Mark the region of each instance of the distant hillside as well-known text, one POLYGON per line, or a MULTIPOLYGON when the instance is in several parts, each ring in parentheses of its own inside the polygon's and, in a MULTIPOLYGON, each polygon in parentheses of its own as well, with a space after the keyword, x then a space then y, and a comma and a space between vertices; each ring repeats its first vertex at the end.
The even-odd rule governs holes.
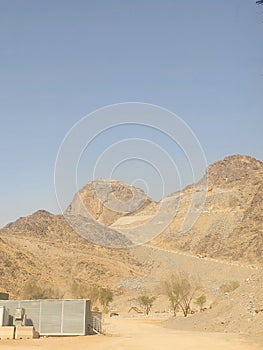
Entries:
MULTIPOLYGON (((111 287, 116 289, 118 285, 124 285, 127 290, 142 290, 144 285, 150 286, 153 280, 160 278, 178 266, 184 266, 186 270, 191 266, 196 267, 196 260, 200 262, 198 272, 202 271, 202 266, 206 266, 205 271, 215 270, 216 262, 210 264, 209 260, 192 258, 179 254, 183 252, 194 257, 205 256, 231 262, 240 261, 245 264, 262 264, 263 236, 263 207, 263 163, 248 156, 235 155, 210 165, 207 170, 208 182, 208 189, 206 201, 200 217, 189 231, 182 233, 180 229, 195 190, 199 190, 197 186, 189 186, 180 192, 174 193, 160 203, 156 203, 146 196, 141 190, 115 180, 99 180, 88 184, 77 194, 65 213, 66 217, 70 217, 72 226, 81 228, 83 237, 76 233, 62 215, 54 215, 45 211, 40 211, 9 224, 0 230, 0 290, 9 292, 14 296, 20 296, 26 281, 36 279, 44 286, 55 286, 63 297, 71 297, 71 286, 74 281, 111 287), (110 246, 129 247, 131 240, 152 238, 161 229, 166 226, 166 221, 170 222, 169 226, 146 246, 141 246, 136 249, 114 249, 102 247, 91 242, 98 242, 103 245, 110 246), (166 253, 165 249, 178 252, 172 260, 174 255, 166 253), (155 246, 163 250, 158 253, 155 246)), ((221 281, 225 278, 223 266, 232 267, 224 264, 219 268, 221 281)), ((211 285, 215 274, 209 273, 211 285)))
POLYGON ((202 212, 195 224, 187 233, 181 234, 179 228, 189 205, 191 203, 194 187, 189 187, 181 192, 181 204, 178 212, 173 221, 161 236, 160 236, 152 243, 175 249, 188 251, 194 254, 198 254, 230 260, 239 260, 251 263, 263 263, 263 257, 262 255, 263 247, 263 163, 253 158, 246 156, 235 155, 226 158, 209 166, 207 170, 208 182, 208 191, 205 205, 202 212))
POLYGON ((114 287, 119 279, 119 275, 129 278, 140 276, 142 275, 140 263, 133 258, 131 256, 127 250, 116 249, 114 250, 101 247, 93 244, 77 235, 61 215, 54 215, 45 211, 41 210, 27 217, 21 218, 14 222, 9 224, 0 230, 0 249, 1 253, 0 266, 1 275, 0 284, 0 290, 9 292, 15 296, 20 296, 26 281, 33 279, 37 280, 42 286, 54 287, 59 290, 62 297, 72 297, 70 287, 74 281, 85 283, 87 285, 95 284, 101 286, 107 286, 114 287))
MULTIPOLYGON (((190 230, 182 231, 183 224, 187 227, 187 220, 191 219, 191 215, 188 215, 195 194, 202 191, 202 179, 199 184, 188 186, 183 190, 172 194, 159 203, 151 202, 137 212, 119 214, 106 225, 119 232, 132 241, 136 242, 136 237, 142 237, 141 243, 152 240, 151 244, 170 249, 187 251, 194 255, 205 256, 230 260, 238 260, 249 263, 263 263, 262 251, 263 245, 263 203, 262 199, 263 193, 263 163, 249 156, 234 155, 228 157, 209 166, 206 174, 208 181, 208 189, 204 206, 198 219, 193 226, 189 223, 190 230)), ((191 210, 195 210, 196 203, 191 210)))

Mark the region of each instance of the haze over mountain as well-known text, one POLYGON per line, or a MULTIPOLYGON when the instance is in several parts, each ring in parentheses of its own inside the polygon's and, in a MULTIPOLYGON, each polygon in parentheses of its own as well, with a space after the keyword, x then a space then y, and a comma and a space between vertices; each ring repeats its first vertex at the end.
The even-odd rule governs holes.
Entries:
MULTIPOLYGON (((198 201, 192 204, 195 193, 199 194, 204 188, 204 182, 189 186, 180 192, 174 193, 159 203, 154 202, 139 189, 115 180, 99 180, 88 184, 77 194, 66 210, 65 216, 52 214, 45 211, 40 211, 9 224, 0 230, 0 249, 1 253, 0 266, 0 290, 9 292, 13 297, 21 297, 25 282, 34 278, 43 285, 55 287, 62 297, 72 297, 71 286, 75 281, 92 285, 109 286, 125 300, 124 305, 116 300, 116 307, 127 307, 127 299, 144 290, 154 290, 165 276, 176 270, 185 271, 200 276, 208 294, 213 299, 222 283, 235 280, 241 284, 240 293, 251 293, 260 287, 261 278, 263 239, 263 163, 249 156, 233 155, 209 166, 207 172, 208 186, 204 206, 198 207, 198 201), (200 215, 189 230, 185 230, 184 221, 190 207, 190 212, 201 208, 200 215), (253 274, 253 283, 243 283, 253 274), (77 230, 81 229, 80 235, 74 231, 74 224, 77 230)), ((256 308, 247 310, 243 315, 263 306, 263 301, 259 292, 256 308)), ((254 313, 253 322, 263 318, 254 313)), ((235 331, 236 323, 227 328, 235 331)), ((224 313, 227 307, 220 304, 224 313)), ((239 287, 235 292, 238 299, 239 287)), ((251 299, 246 299, 249 305, 251 299)))

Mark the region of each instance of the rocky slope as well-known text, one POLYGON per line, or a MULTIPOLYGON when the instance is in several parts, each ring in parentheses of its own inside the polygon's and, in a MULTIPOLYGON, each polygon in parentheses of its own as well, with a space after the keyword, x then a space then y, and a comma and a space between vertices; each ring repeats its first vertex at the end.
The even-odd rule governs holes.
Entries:
POLYGON ((186 212, 190 205, 195 188, 191 186, 181 192, 181 204, 177 214, 167 229, 155 240, 154 244, 161 245, 174 249, 188 251, 194 254, 220 258, 230 260, 238 260, 251 263, 263 263, 263 258, 262 254, 263 242, 263 163, 257 160, 247 156, 242 156, 234 155, 226 158, 208 167, 207 173, 208 179, 208 190, 205 204, 198 219, 189 231, 183 234, 179 231, 186 212))
POLYGON ((90 285, 95 284, 101 286, 107 286, 114 287, 119 279, 119 275, 125 276, 129 278, 137 277, 142 275, 141 267, 140 263, 131 256, 127 250, 116 249, 114 250, 95 245, 84 239, 74 232, 62 215, 54 215, 45 211, 41 210, 27 217, 21 218, 14 222, 9 224, 0 230, 0 269, 1 273, 0 286, 1 290, 9 292, 16 297, 21 295, 25 282, 32 279, 37 280, 41 285, 58 289, 60 295, 64 297, 72 297, 70 287, 74 281, 90 285))
POLYGON ((97 180, 89 183, 76 194, 73 200, 64 213, 65 217, 73 229, 84 238, 93 243, 109 247, 118 248, 129 247, 133 246, 135 242, 134 237, 120 231, 114 227, 114 223, 120 218, 135 215, 141 215, 139 213, 155 203, 148 197, 147 197, 141 189, 128 185, 120 181, 114 180, 97 180))
POLYGON ((263 321, 263 295, 262 291, 263 285, 263 277, 262 272, 253 273, 243 281, 239 288, 229 293, 227 293, 210 308, 205 312, 200 312, 186 319, 169 320, 164 324, 168 327, 187 330, 185 329, 200 331, 246 333, 262 333, 263 321))
POLYGON ((72 202, 66 210, 66 215, 78 215, 89 218, 91 217, 100 223, 108 226, 114 223, 120 217, 130 214, 137 214, 153 202, 142 190, 133 186, 130 186, 120 181, 114 180, 97 180, 89 183, 76 194, 72 202))
MULTIPOLYGON (((187 251, 195 255, 206 256, 230 260, 234 259, 249 263, 262 263, 263 233, 263 163, 249 156, 235 155, 228 157, 209 166, 205 178, 198 183, 187 187, 180 192, 174 193, 158 203, 151 201, 142 191, 115 180, 100 180, 89 183, 75 197, 66 212, 75 227, 83 236, 96 243, 91 234, 87 235, 87 224, 84 218, 92 219, 108 228, 107 235, 110 239, 104 243, 111 247, 110 241, 116 237, 116 242, 111 246, 129 246, 146 243, 151 240, 153 244, 171 249, 187 251), (116 236, 118 231, 120 237, 116 236)), ((92 231, 98 236, 101 228, 97 226, 92 231)))
POLYGON ((208 294, 213 296, 223 282, 237 280, 242 284, 229 299, 221 300, 218 306, 209 313, 199 317, 212 317, 218 324, 213 323, 216 330, 236 331, 241 327, 247 328, 240 323, 245 318, 253 320, 254 324, 261 324, 262 312, 256 313, 254 306, 246 311, 241 308, 249 307, 251 298, 259 301, 258 309, 262 304, 262 296, 261 273, 254 267, 241 265, 253 265, 259 268, 262 264, 263 235, 263 182, 263 163, 250 157, 237 155, 228 157, 207 167, 208 188, 203 208, 198 199, 204 187, 202 180, 199 184, 189 186, 180 192, 174 193, 160 203, 155 203, 140 190, 118 181, 98 180, 87 185, 77 194, 63 216, 40 211, 9 224, 0 230, 0 290, 10 292, 12 296, 19 297, 27 280, 36 279, 42 285, 56 287, 62 297, 71 297, 71 285, 75 281, 90 285, 110 286, 118 294, 120 290, 124 290, 124 308, 130 295, 135 297, 145 289, 154 291, 161 280, 171 272, 179 269, 201 276, 208 294), (189 207, 194 212, 201 207, 201 214, 189 230, 182 230, 189 207), (231 309, 235 299, 240 299, 239 315, 231 309), (131 249, 125 249, 140 240, 150 243, 131 249), (245 281, 254 270, 257 274, 250 277, 251 283, 245 281), (236 318, 236 323, 232 322, 228 316, 236 318), (197 201, 193 201, 193 195, 197 193, 197 201), (74 227, 81 231, 79 235, 74 231, 74 227), (110 249, 119 245, 122 249, 110 249), (70 219, 71 227, 65 218, 70 219), (248 315, 251 309, 254 316, 248 315))

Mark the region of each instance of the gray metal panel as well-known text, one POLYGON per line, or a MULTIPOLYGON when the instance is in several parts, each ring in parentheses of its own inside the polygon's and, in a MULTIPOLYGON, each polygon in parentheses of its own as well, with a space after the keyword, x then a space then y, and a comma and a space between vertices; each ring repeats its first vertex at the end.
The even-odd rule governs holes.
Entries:
POLYGON ((19 301, 11 300, 5 300, 7 301, 0 300, 0 306, 6 306, 7 309, 8 307, 9 313, 9 314, 14 315, 15 311, 15 309, 19 307, 19 301))
POLYGON ((69 301, 65 300, 66 301, 63 301, 64 308, 63 309, 63 323, 62 327, 63 329, 63 333, 78 334, 85 334, 84 314, 85 310, 85 300, 74 301, 74 300, 69 301))
POLYGON ((86 336, 88 334, 93 334, 92 327, 92 314, 90 308, 91 304, 90 306, 90 302, 88 299, 85 306, 85 332, 86 336))
POLYGON ((80 335, 93 334, 91 333, 93 322, 92 315, 90 309, 90 300, 32 300, 16 301, 12 300, 2 301, 0 299, 0 306, 5 306, 9 310, 9 314, 13 316, 16 308, 25 308, 27 317, 27 325, 33 325, 40 335, 80 335))
POLYGON ((58 334, 62 333, 62 301, 60 300, 44 300, 40 302, 42 305, 41 319, 41 323, 39 329, 39 333, 42 334, 58 334))
POLYGON ((8 309, 4 306, 0 306, 0 326, 8 326, 9 324, 9 314, 8 309))
MULTIPOLYGON (((101 333, 102 333, 102 328, 101 324, 102 318, 102 313, 100 312, 92 312, 92 321, 93 329, 98 332, 101 333)), ((94 335, 94 332, 93 333, 94 335)))
POLYGON ((7 309, 9 313, 9 325, 13 325, 13 317, 15 313, 16 308, 18 308, 20 304, 19 305, 19 301, 9 300, 4 301, 0 300, 0 306, 5 306, 7 309))
POLYGON ((39 328, 40 309, 40 303, 39 301, 31 300, 29 301, 21 301, 20 303, 20 307, 24 308, 26 313, 27 320, 26 321, 26 325, 29 326, 34 326, 37 331, 39 328))

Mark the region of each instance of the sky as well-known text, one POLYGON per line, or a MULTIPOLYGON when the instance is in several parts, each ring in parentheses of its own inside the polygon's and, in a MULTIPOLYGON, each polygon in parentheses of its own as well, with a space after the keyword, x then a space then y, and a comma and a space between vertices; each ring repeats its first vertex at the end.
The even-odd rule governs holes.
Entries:
MULTIPOLYGON (((263 117, 263 9, 251 0, 190 0, 186 1, 178 0, 89 1, 85 0, 0 0, 0 157, 1 183, 0 226, 40 209, 59 213, 54 184, 54 171, 58 150, 66 134, 80 119, 105 106, 128 102, 138 102, 156 105, 173 112, 185 122, 197 137, 209 164, 232 154, 247 154, 263 161, 263 139, 262 135, 263 117)), ((80 188, 90 180, 96 159, 102 154, 104 149, 127 137, 146 139, 159 144, 170 155, 178 166, 183 186, 190 181, 179 147, 154 131, 144 130, 141 125, 128 130, 115 128, 111 134, 107 131, 94 141, 92 148, 83 152, 78 175, 80 188)), ((113 175, 121 180, 137 184, 147 191, 147 180, 150 184, 149 195, 160 200, 158 172, 142 161, 131 159, 115 169, 113 175)), ((171 182, 171 176, 164 195, 178 190, 178 181, 171 182)), ((102 178, 108 174, 102 170, 95 175, 102 178)), ((96 115, 90 123, 97 123, 96 115)), ((138 142, 137 149, 145 148, 138 142)), ((69 190, 68 198, 74 194, 69 190)))

